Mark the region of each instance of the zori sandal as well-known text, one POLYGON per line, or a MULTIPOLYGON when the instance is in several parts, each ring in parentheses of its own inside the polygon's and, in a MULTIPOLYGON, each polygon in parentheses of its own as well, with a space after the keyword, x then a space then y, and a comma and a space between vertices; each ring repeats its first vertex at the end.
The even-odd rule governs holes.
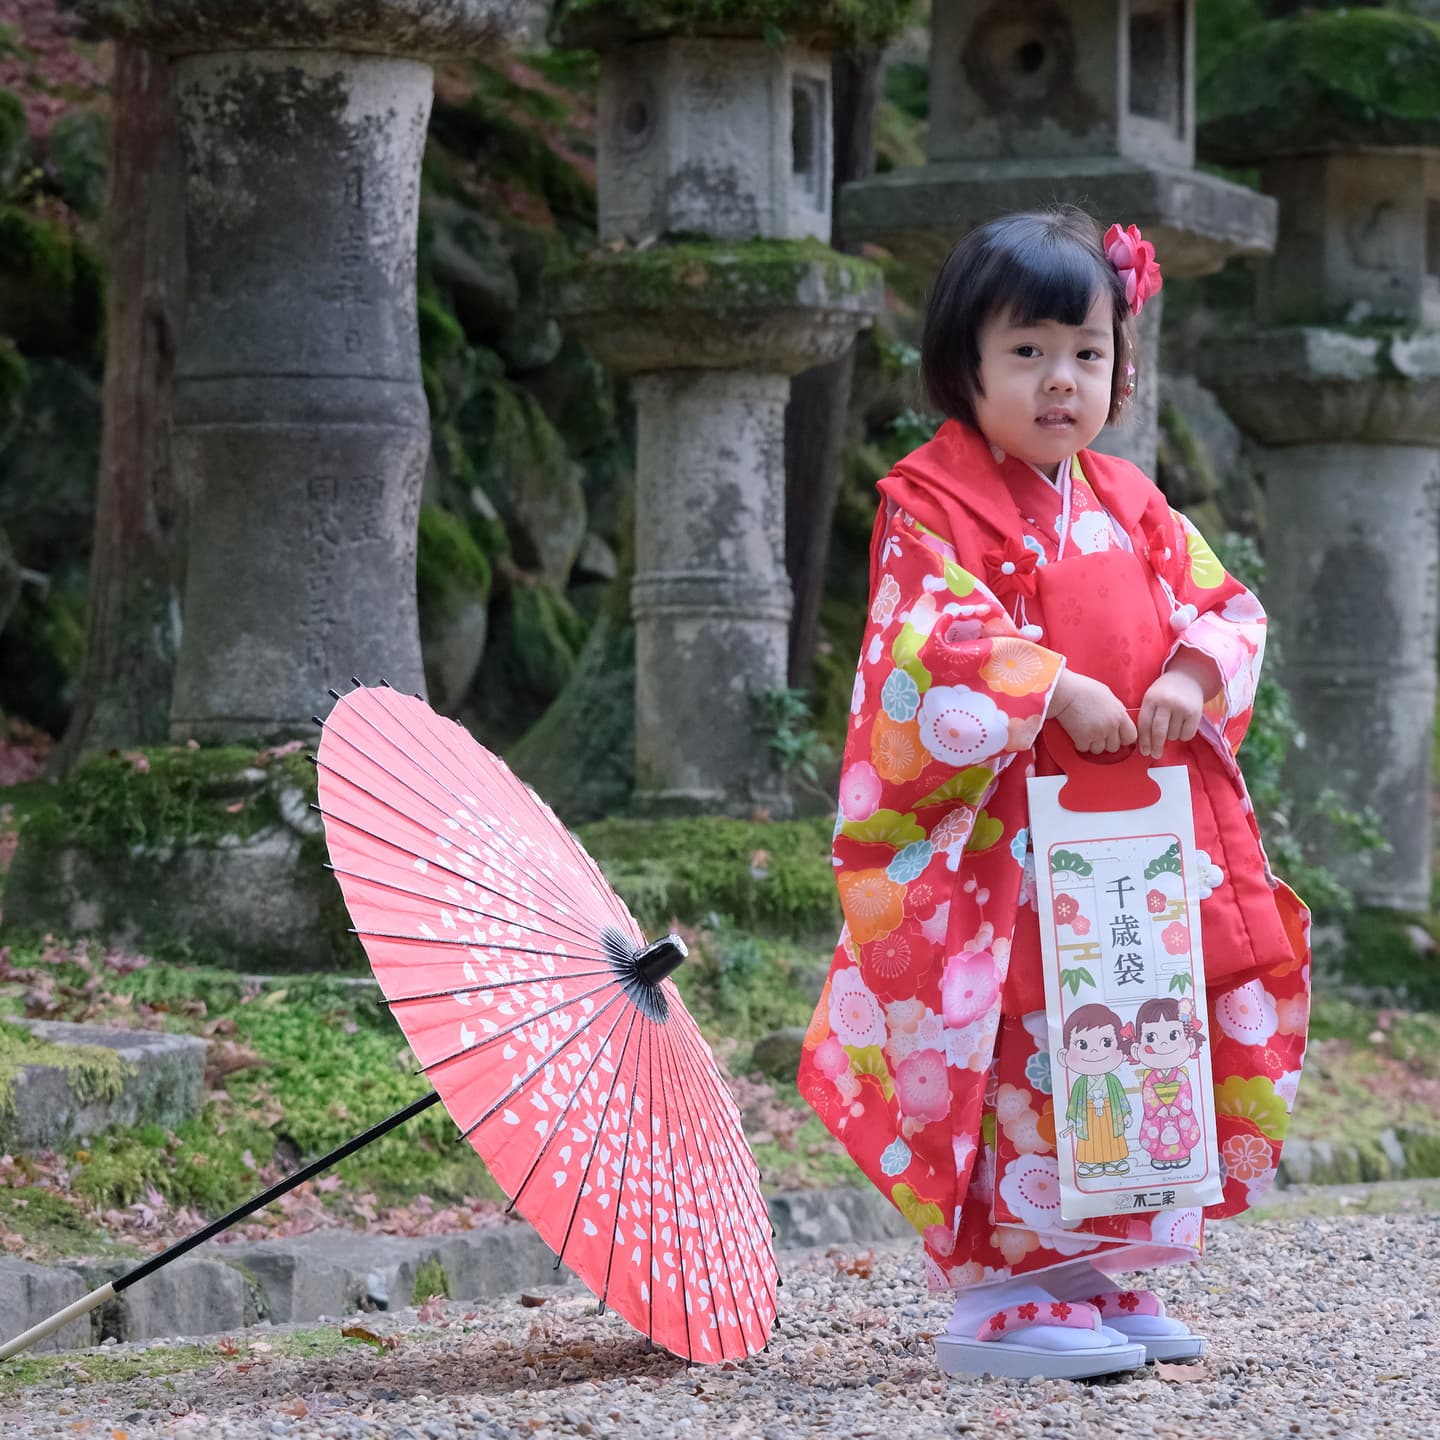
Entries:
POLYGON ((1181 1322, 1166 1315, 1164 1304, 1157 1295, 1147 1290, 1106 1291, 1089 1297, 1088 1303, 1098 1311, 1106 1325, 1144 1347, 1146 1361, 1192 1361, 1202 1359, 1208 1347, 1208 1339, 1194 1334, 1181 1322))
POLYGON ((994 1312, 981 1322, 973 1338, 950 1333, 935 1337, 939 1369, 951 1376, 994 1376, 1026 1378, 1038 1375, 1053 1379, 1083 1379, 1136 1369, 1144 1364, 1146 1350, 1140 1342, 1121 1342, 1103 1326, 1098 1308, 1085 1302, 1044 1300, 1011 1305, 994 1312))

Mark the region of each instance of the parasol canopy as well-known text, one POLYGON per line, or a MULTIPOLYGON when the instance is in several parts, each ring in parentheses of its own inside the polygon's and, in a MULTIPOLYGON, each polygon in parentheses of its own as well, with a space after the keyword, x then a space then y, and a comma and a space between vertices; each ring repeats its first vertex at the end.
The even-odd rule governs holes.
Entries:
POLYGON ((340 696, 325 723, 318 753, 319 799, 332 866, 378 982, 416 1057, 458 1127, 516 1207, 558 1257, 631 1325, 674 1354, 703 1363, 738 1358, 765 1347, 776 1312, 776 1269, 770 1225, 736 1103, 669 975, 686 956, 676 935, 650 944, 586 851, 536 794, 459 725, 383 684, 340 696))

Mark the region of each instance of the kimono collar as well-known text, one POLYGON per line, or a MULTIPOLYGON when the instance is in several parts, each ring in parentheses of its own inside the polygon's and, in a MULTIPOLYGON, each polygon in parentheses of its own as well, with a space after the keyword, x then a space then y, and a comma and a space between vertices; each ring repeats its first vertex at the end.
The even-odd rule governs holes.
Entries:
MULTIPOLYGON (((1004 473, 1006 465, 1024 463, 1014 460, 998 461, 988 442, 976 429, 952 419, 945 422, 930 441, 902 459, 877 485, 882 497, 952 543, 979 525, 998 536, 1015 535, 1022 519, 1004 473)), ((1102 503, 1127 534, 1134 534, 1144 515, 1158 502, 1168 522, 1168 506, 1142 471, 1129 462, 1091 450, 1080 451, 1081 468, 1102 503)), ((880 567, 879 545, 888 523, 888 506, 883 503, 877 519, 871 555, 871 586, 877 584, 880 567)))

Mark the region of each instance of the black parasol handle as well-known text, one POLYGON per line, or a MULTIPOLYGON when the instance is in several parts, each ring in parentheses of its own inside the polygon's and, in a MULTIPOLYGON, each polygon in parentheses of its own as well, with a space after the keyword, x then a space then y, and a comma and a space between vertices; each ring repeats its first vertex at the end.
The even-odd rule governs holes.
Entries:
POLYGON ((0 1347, 0 1361, 20 1352, 71 1320, 75 1319, 258 1210, 412 1118, 439 1101, 439 1093, 432 1091, 394 1114, 224 1215, 140 1264, 122 1276, 92 1292, 0 1347))

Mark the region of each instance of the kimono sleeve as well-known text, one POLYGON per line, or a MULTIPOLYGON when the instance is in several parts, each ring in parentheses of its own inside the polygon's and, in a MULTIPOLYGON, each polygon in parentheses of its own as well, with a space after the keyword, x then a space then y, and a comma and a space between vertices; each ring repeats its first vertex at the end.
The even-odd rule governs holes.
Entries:
POLYGON ((1222 678, 1221 690, 1206 705, 1205 716, 1223 735, 1232 753, 1237 750, 1249 724, 1263 660, 1266 635, 1266 615, 1257 597, 1225 570, 1202 535, 1184 514, 1171 510, 1187 551, 1178 569, 1175 593, 1179 621, 1188 621, 1179 632, 1175 653, 1187 648, 1205 655, 1214 662, 1222 678))
POLYGON ((847 918, 861 939, 884 932, 850 912, 848 884, 855 873, 869 875, 878 868, 897 888, 915 877, 937 851, 962 850, 1001 769, 1034 743, 1063 667, 1063 657, 1022 637, 995 597, 944 552, 949 548, 897 511, 887 530, 857 671, 842 770, 834 851, 847 918))

